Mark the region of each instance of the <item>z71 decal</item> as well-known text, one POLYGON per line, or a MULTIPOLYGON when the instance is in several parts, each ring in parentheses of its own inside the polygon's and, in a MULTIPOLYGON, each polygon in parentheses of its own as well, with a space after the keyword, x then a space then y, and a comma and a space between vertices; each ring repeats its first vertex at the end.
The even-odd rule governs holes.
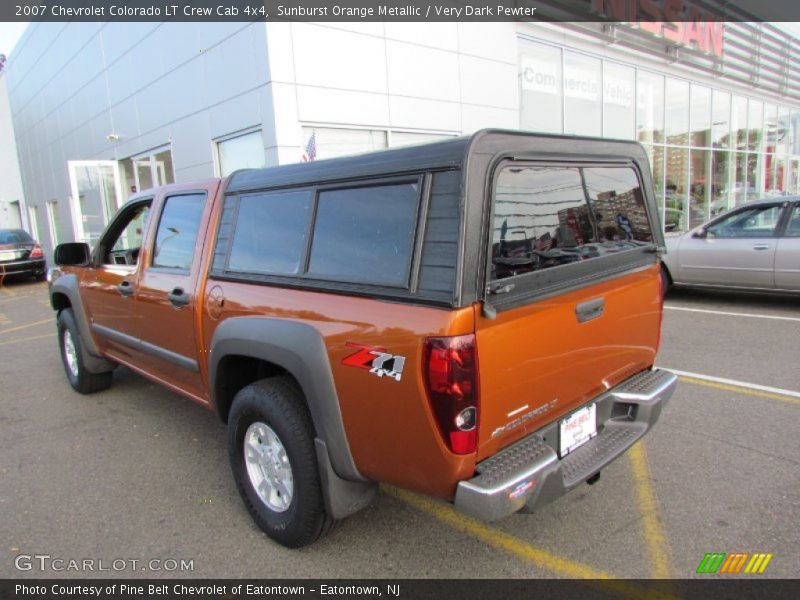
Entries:
POLYGON ((356 352, 346 357, 342 362, 344 365, 367 370, 380 378, 387 377, 391 378, 399 382, 401 379, 405 361, 405 357, 388 353, 382 348, 365 346, 348 342, 346 346, 353 348, 359 348, 356 352))

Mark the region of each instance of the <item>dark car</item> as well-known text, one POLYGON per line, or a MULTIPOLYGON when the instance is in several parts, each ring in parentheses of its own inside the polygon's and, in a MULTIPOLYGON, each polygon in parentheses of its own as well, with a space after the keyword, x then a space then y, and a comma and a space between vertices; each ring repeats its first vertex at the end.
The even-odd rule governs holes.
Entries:
POLYGON ((7 275, 25 274, 32 275, 38 280, 44 280, 46 276, 46 261, 41 246, 25 231, 21 229, 0 229, 0 277, 7 275))

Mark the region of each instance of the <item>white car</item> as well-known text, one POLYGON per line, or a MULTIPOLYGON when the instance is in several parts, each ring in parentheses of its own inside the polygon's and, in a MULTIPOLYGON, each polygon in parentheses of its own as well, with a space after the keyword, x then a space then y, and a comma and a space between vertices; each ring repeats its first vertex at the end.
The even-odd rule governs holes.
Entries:
POLYGON ((666 236, 667 253, 663 258, 662 263, 666 284, 774 291, 800 292, 800 197, 785 197, 760 200, 741 205, 684 234, 666 236))

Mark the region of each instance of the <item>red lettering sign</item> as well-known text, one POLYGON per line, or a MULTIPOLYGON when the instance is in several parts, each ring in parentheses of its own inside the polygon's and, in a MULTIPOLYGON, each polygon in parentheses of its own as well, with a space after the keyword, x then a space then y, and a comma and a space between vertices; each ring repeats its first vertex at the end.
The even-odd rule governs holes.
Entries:
POLYGON ((592 12, 613 19, 626 22, 643 30, 666 39, 674 43, 694 48, 721 58, 724 50, 724 24, 713 14, 685 0, 592 0, 592 12))

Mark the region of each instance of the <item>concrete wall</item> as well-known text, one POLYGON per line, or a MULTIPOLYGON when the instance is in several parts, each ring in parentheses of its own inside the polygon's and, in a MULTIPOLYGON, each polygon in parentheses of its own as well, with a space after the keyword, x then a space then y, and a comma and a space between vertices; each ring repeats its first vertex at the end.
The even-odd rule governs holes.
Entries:
POLYGON ((27 227, 25 214, 23 189, 18 159, 11 111, 8 99, 6 76, 0 72, 0 228, 8 228, 27 227), (19 212, 12 202, 17 202, 20 209, 19 212))

